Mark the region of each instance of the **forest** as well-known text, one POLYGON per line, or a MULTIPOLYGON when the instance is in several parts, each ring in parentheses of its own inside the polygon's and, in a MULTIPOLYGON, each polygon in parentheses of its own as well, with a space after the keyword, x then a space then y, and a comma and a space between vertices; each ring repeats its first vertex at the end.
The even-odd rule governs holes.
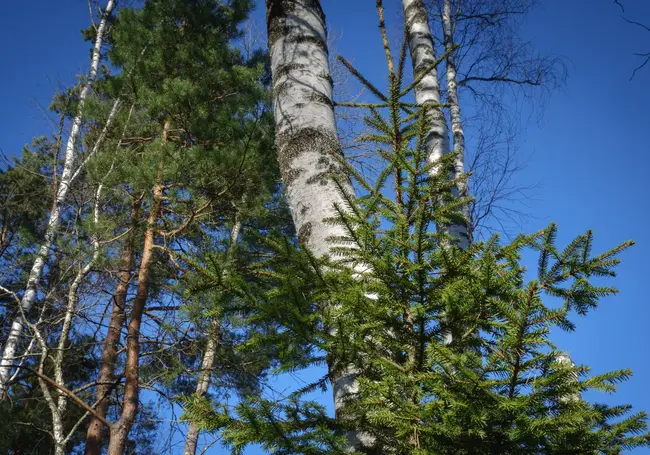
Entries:
MULTIPOLYGON (((0 455, 302 454, 435 455, 533 455, 650 453, 650 434, 643 396, 617 399, 616 390, 636 380, 622 355, 615 370, 592 369, 572 354, 565 339, 596 343, 578 329, 613 298, 624 320, 645 320, 618 299, 617 274, 640 239, 625 239, 626 230, 600 233, 578 219, 568 230, 552 221, 554 214, 528 210, 538 183, 517 178, 528 164, 517 146, 528 117, 542 116, 550 100, 565 89, 573 64, 560 54, 544 53, 522 32, 546 0, 92 0, 75 2, 89 19, 78 38, 89 52, 73 83, 55 87, 42 113, 51 128, 21 138, 22 150, 3 150, 0 166, 0 455), (361 12, 356 19, 374 47, 353 55, 337 52, 342 38, 327 29, 341 30, 328 14, 348 9, 361 12), (544 225, 529 232, 533 217, 544 225)), ((644 43, 616 43, 621 53, 636 54, 624 77, 612 85, 631 83, 650 72, 644 43)), ((592 0, 609 7, 613 21, 647 35, 649 22, 633 14, 631 1, 592 0)), ((647 335, 631 346, 603 333, 615 349, 647 361, 647 335)), ((586 187, 625 185, 609 176, 594 175, 586 187)), ((648 207, 617 201, 639 212, 641 226, 648 207)), ((623 144, 618 166, 631 166, 623 144)), ((611 217, 606 201, 596 216, 611 217)), ((565 195, 570 204, 582 204, 578 195, 565 195)), ((545 146, 563 141, 556 135, 545 146)))

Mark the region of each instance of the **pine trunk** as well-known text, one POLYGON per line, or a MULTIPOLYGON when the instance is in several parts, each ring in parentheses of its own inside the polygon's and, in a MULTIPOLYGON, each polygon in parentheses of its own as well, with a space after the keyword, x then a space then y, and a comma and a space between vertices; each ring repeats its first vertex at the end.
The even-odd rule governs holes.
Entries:
MULTIPOLYGON (((92 55, 91 65, 87 80, 79 96, 77 111, 72 123, 71 129, 65 149, 63 170, 51 211, 44 237, 30 271, 26 287, 21 302, 22 312, 27 315, 33 306, 36 299, 37 289, 41 279, 44 267, 51 249, 60 224, 61 209, 66 199, 74 169, 76 142, 80 133, 85 102, 97 75, 104 32, 108 19, 112 12, 114 5, 114 0, 109 0, 98 27, 92 55)), ((7 382, 10 377, 19 341, 24 329, 21 315, 17 315, 12 323, 0 363, 0 400, 7 391, 7 382)))
MULTIPOLYGON (((355 193, 347 177, 342 174, 338 162, 342 155, 335 122, 332 94, 332 81, 329 68, 325 16, 318 0, 266 0, 267 13, 268 45, 270 51, 273 80, 273 98, 276 127, 276 148, 285 190, 300 243, 317 256, 327 255, 333 245, 327 238, 346 235, 342 227, 326 223, 325 219, 336 216, 335 205, 346 207, 345 200, 329 176, 334 173, 338 174, 345 191, 351 195, 355 193)), ((357 391, 356 372, 351 367, 330 364, 330 377, 333 387, 335 411, 338 417, 344 404, 344 397, 357 391)), ((357 431, 348 433, 350 449, 365 451, 373 442, 369 436, 357 431)))
MULTIPOLYGON (((126 345, 126 357, 124 373, 125 379, 125 385, 120 418, 112 425, 107 455, 122 455, 127 443, 129 433, 136 419, 139 405, 139 378, 140 330, 145 307, 148 297, 157 230, 157 224, 161 213, 164 196, 163 177, 163 157, 161 156, 158 162, 156 180, 152 192, 152 201, 147 221, 147 227, 144 235, 142 256, 138 273, 138 281, 136 294, 134 298, 127 330, 126 345)), ((166 119, 163 129, 163 149, 167 144, 170 127, 170 121, 166 119)))
MULTIPOLYGON (((100 416, 105 418, 108 410, 110 393, 115 385, 115 369, 121 336, 121 332, 125 319, 125 309, 128 289, 134 264, 134 246, 142 199, 141 197, 134 201, 132 206, 130 231, 125 241, 120 261, 120 271, 118 275, 118 281, 112 298, 113 302, 106 336, 104 343, 95 397, 96 413, 100 416)), ((96 417, 92 415, 87 432, 84 455, 100 455, 104 431, 104 424, 96 417)))
POLYGON ((153 191, 153 199, 144 237, 142 258, 138 273, 138 282, 136 295, 134 299, 127 331, 126 344, 125 385, 121 416, 117 422, 113 425, 107 455, 122 455, 127 442, 129 433, 137 416, 139 400, 139 365, 140 329, 145 305, 148 297, 151 267, 153 260, 156 225, 160 213, 163 191, 161 184, 155 184, 153 191))

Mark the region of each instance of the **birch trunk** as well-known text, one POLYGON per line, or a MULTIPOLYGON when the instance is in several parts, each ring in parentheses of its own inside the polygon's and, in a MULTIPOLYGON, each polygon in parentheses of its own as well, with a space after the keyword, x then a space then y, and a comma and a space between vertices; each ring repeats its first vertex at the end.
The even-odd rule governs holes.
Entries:
MULTIPOLYGON (((575 364, 568 353, 558 353, 555 357, 557 363, 561 366, 567 366, 571 368, 575 368, 575 364)), ((559 401, 566 404, 566 403, 580 401, 582 398, 581 392, 576 393, 568 394, 559 398, 559 401)), ((578 381, 579 377, 577 373, 573 373, 571 377, 571 381, 578 381)))
MULTIPOLYGON (((126 357, 124 373, 125 379, 125 385, 120 418, 112 425, 107 455, 123 455, 130 431, 136 419, 139 403, 139 367, 140 333, 142 318, 148 297, 157 229, 157 224, 161 213, 164 196, 163 176, 164 164, 162 155, 158 163, 156 180, 152 192, 152 202, 147 220, 147 227, 144 235, 142 256, 138 272, 138 282, 136 295, 133 301, 126 339, 126 357)), ((170 127, 170 121, 166 119, 163 129, 163 149, 167 144, 170 127)))
MULTIPOLYGON (((109 394, 114 386, 115 378, 115 369, 118 353, 122 327, 125 320, 125 309, 128 289, 134 264, 134 244, 136 237, 142 198, 140 197, 133 202, 131 213, 131 222, 130 231, 125 241, 120 261, 120 271, 118 275, 118 281, 112 299, 112 305, 107 332, 103 347, 101 364, 98 377, 95 398, 96 405, 95 410, 97 415, 106 418, 109 401, 109 394)), ((103 438, 104 425, 98 417, 92 415, 87 432, 84 455, 100 455, 100 445, 103 438)))
MULTIPOLYGON (((332 80, 329 67, 325 16, 318 0, 266 0, 268 39, 273 79, 273 99, 276 128, 276 149, 285 190, 300 243, 319 257, 327 255, 333 245, 327 238, 346 235, 343 227, 326 223, 324 219, 336 216, 335 204, 345 208, 345 201, 328 174, 341 172, 336 159, 342 154, 335 123, 332 94, 332 80)), ((333 388, 335 412, 338 417, 344 405, 344 398, 357 391, 356 372, 353 368, 330 364, 330 377, 333 388)), ((374 444, 371 436, 358 431, 348 433, 349 449, 363 451, 374 444)), ((341 182, 349 194, 355 194, 348 178, 342 177, 341 182)))
MULTIPOLYGON (((414 88, 416 103, 421 106, 431 105, 430 118, 430 127, 425 142, 429 162, 435 162, 450 152, 447 124, 441 106, 440 86, 437 68, 431 66, 436 62, 435 48, 432 34, 429 26, 427 13, 422 0, 402 0, 408 43, 413 69, 414 78, 420 77, 423 72, 428 72, 414 88)), ((469 244, 469 236, 467 224, 453 224, 437 227, 456 241, 456 245, 464 250, 469 244)), ((463 151, 455 161, 454 168, 454 176, 464 172, 464 164, 463 151)), ((442 336, 443 344, 449 344, 453 341, 451 331, 444 328, 442 336)), ((461 195, 460 184, 453 190, 456 197, 461 195)), ((440 172, 439 168, 432 168, 432 173, 440 172)), ((445 325, 443 316, 441 324, 445 325)), ((450 41, 449 47, 454 44, 450 41)), ((456 105, 458 100, 455 95, 456 105)), ((451 105, 451 94, 449 96, 451 105)))
MULTIPOLYGON (((204 396, 209 387, 215 359, 216 352, 218 348, 221 327, 219 319, 215 318, 211 323, 211 327, 202 361, 199 379, 196 387, 195 394, 198 397, 204 396)), ((194 422, 190 422, 186 436, 186 441, 184 449, 184 455, 195 455, 199 436, 200 430, 194 422)), ((242 224, 241 220, 237 216, 231 232, 227 257, 228 266, 231 266, 237 241, 242 224)), ((226 273, 230 269, 226 268, 226 273)))
MULTIPOLYGON (((81 284, 99 258, 100 245, 98 236, 96 232, 92 237, 92 241, 93 251, 90 259, 77 273, 69 289, 66 309, 58 344, 53 363, 54 371, 54 381, 60 385, 64 386, 63 369, 64 354, 68 340, 72 322, 77 304, 78 296, 78 290, 81 284)), ((62 420, 68 403, 68 396, 63 393, 59 393, 56 402, 56 412, 52 412, 53 428, 53 434, 55 442, 55 455, 65 455, 65 447, 68 439, 63 432, 63 424, 62 420)), ((95 195, 93 213, 93 221, 96 229, 99 222, 99 207, 103 185, 103 183, 98 186, 95 195)))
MULTIPOLYGON (((91 65, 87 80, 79 96, 79 102, 65 149, 63 170, 51 211, 44 237, 30 271, 26 287, 20 304, 23 314, 27 315, 34 304, 36 298, 37 288, 41 279, 44 267, 60 224, 61 207, 66 199, 72 176, 75 159, 75 146, 80 132, 85 101, 96 78, 99 64, 104 31, 109 17, 114 7, 114 0, 109 0, 98 27, 92 54, 91 65)), ((0 399, 7 393, 7 381, 10 377, 18 343, 24 329, 22 316, 18 315, 13 321, 4 349, 0 365, 0 399)))
MULTIPOLYGON (((450 112, 454 149, 457 154, 454 166, 454 175, 461 175, 464 171, 465 145, 465 140, 458 94, 457 83, 457 75, 454 54, 451 50, 454 44, 453 39, 452 6, 450 0, 444 0, 442 19, 445 51, 447 52, 446 62, 448 102, 450 106, 450 112)), ((471 233, 469 229, 469 207, 466 207, 463 212, 466 222, 452 225, 449 228, 450 234, 454 238, 458 239, 460 248, 466 248, 471 242, 471 233)), ((468 197, 468 192, 467 184, 463 182, 459 182, 455 191, 457 197, 468 197)))
POLYGON ((437 68, 431 66, 436 62, 436 57, 433 39, 428 22, 428 17, 422 0, 402 0, 408 44, 413 68, 413 77, 416 79, 426 72, 426 74, 416 86, 414 90, 416 103, 421 106, 431 106, 429 113, 430 119, 430 128, 426 136, 425 145, 430 162, 438 161, 445 154, 449 153, 449 142, 447 124, 441 106, 441 100, 439 80, 437 68))

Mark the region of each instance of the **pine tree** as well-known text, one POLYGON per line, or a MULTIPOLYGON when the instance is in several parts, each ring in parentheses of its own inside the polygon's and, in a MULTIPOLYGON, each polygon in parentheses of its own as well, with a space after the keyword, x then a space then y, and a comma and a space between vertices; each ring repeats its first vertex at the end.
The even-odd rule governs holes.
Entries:
MULTIPOLYGON (((92 167, 99 176, 109 161, 116 164, 110 186, 115 194, 129 194, 135 236, 133 248, 125 243, 122 256, 126 271, 115 294, 123 297, 131 285, 136 290, 130 313, 124 315, 116 301, 111 326, 119 327, 125 315, 129 322, 126 343, 124 407, 117 422, 111 424, 109 453, 121 453, 137 414, 138 383, 150 368, 140 360, 143 320, 148 314, 148 302, 172 295, 177 277, 173 256, 176 250, 187 251, 220 228, 233 209, 232 203, 248 193, 258 191, 261 185, 255 180, 267 172, 267 154, 262 154, 269 129, 263 102, 264 90, 260 82, 263 68, 257 55, 248 62, 232 44, 239 35, 239 24, 246 18, 250 4, 238 1, 226 5, 210 0, 191 2, 161 0, 148 2, 140 9, 122 8, 111 31, 111 48, 108 54, 111 64, 122 70, 120 74, 106 77, 101 86, 108 99, 117 96, 132 110, 118 120, 118 130, 123 128, 126 133, 118 142, 118 151, 97 156, 92 167), (137 278, 129 283, 128 270, 131 263, 137 270, 137 278), (139 263, 133 261, 132 251, 142 251, 139 263)), ((116 361, 115 346, 120 336, 107 337, 104 352, 106 363, 101 370, 100 383, 110 383, 115 376, 116 361)), ((98 453, 102 432, 97 415, 90 426, 86 454, 98 453)), ((147 349, 155 349, 155 343, 149 343, 147 349)), ((102 403, 101 412, 108 412, 102 403)))

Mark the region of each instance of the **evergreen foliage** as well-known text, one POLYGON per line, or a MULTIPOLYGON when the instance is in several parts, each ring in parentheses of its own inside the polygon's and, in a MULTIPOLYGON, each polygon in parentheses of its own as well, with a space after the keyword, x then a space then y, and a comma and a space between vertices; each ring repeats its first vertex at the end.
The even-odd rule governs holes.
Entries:
POLYGON ((600 284, 601 278, 614 276, 619 254, 633 243, 624 243, 604 253, 592 254, 592 231, 578 236, 563 249, 556 244, 556 225, 504 244, 497 235, 463 250, 453 245, 453 239, 434 227, 459 219, 468 200, 453 198, 452 153, 435 162, 428 162, 424 145, 428 107, 417 109, 403 101, 415 84, 403 85, 404 57, 402 53, 397 72, 389 74, 389 93, 382 94, 347 62, 343 62, 381 102, 355 106, 366 109, 367 140, 373 144, 386 166, 373 182, 347 167, 362 195, 358 199, 343 193, 348 207, 338 207, 338 218, 329 221, 344 226, 347 236, 337 239, 333 257, 320 261, 285 240, 267 240, 277 255, 259 266, 259 272, 273 283, 265 293, 243 281, 238 291, 251 307, 281 329, 251 341, 257 347, 267 344, 282 346, 277 372, 287 372, 328 362, 332 365, 353 365, 358 373, 358 390, 344 407, 347 416, 328 417, 323 408, 306 397, 313 389, 326 387, 326 377, 281 399, 253 397, 244 400, 233 409, 204 399, 188 400, 187 414, 208 430, 219 430, 237 454, 247 444, 260 444, 273 453, 336 453, 342 451, 342 437, 350 426, 371 435, 390 454, 540 454, 593 453, 612 454, 650 444, 646 415, 627 406, 609 406, 584 400, 582 394, 591 390, 614 392, 617 384, 631 376, 628 369, 590 376, 588 367, 562 361, 562 352, 551 340, 551 330, 574 331, 576 315, 585 315, 617 289, 600 284), (524 249, 539 254, 538 267, 534 278, 521 262, 524 249))

